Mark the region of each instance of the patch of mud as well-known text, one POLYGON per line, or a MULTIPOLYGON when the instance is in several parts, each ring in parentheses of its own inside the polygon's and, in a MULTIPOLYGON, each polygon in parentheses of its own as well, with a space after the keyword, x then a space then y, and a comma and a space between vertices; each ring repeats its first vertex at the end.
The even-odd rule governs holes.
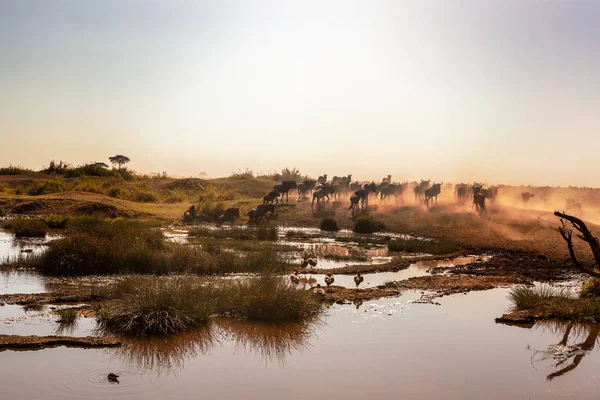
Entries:
POLYGON ((481 291, 517 284, 532 284, 532 282, 524 278, 516 276, 489 276, 485 277, 479 276, 464 276, 435 275, 413 278, 396 282, 390 282, 384 286, 398 289, 399 290, 423 290, 436 292, 440 296, 461 293, 466 293, 472 291, 481 291))
POLYGON ((99 347, 116 347, 122 344, 119 340, 113 338, 101 337, 78 337, 56 336, 30 336, 8 335, 0 335, 0 351, 9 350, 37 350, 47 348, 60 346, 86 348, 99 347))
POLYGON ((49 293, 5 294, 0 296, 0 303, 23 305, 33 304, 64 303, 78 303, 96 301, 104 299, 100 296, 86 291, 70 290, 72 291, 65 291, 49 293))

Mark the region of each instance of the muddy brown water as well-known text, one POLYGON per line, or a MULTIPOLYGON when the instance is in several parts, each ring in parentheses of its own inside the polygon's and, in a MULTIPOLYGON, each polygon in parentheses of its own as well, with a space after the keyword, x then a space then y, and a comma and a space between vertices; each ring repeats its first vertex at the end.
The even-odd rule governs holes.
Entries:
POLYGON ((87 349, 59 348, 26 352, 7 351, 0 353, 3 379, 12 383, 2 387, 2 397, 9 399, 75 399, 86 398, 177 399, 200 398, 231 399, 239 398, 254 399, 275 398, 298 399, 315 398, 332 399, 398 398, 407 399, 547 399, 551 398, 596 399, 600 385, 600 353, 596 350, 597 332, 590 327, 561 324, 541 324, 529 329, 496 324, 493 319, 507 310, 506 288, 445 297, 440 306, 410 303, 419 295, 412 292, 397 298, 365 302, 357 308, 353 305, 333 305, 323 323, 307 329, 265 327, 258 324, 218 327, 211 332, 202 331, 172 338, 130 343, 119 349, 87 349), (105 375, 111 371, 120 374, 119 384, 109 383, 105 375), (571 357, 563 350, 578 347, 571 357), (568 329, 566 346, 555 348, 562 343, 568 329))

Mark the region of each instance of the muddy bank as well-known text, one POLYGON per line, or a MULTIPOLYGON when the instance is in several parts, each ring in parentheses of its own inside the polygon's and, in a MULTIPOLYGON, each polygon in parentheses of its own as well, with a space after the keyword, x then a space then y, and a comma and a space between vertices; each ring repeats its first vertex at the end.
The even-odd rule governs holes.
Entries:
POLYGON ((436 292, 439 296, 476 291, 487 290, 502 286, 506 286, 516 284, 532 284, 532 281, 516 276, 489 276, 487 277, 479 276, 433 275, 435 276, 427 276, 412 278, 403 281, 391 282, 378 288, 394 288, 400 290, 424 290, 436 292))
POLYGON ((379 264, 357 264, 336 268, 325 268, 299 269, 299 273, 304 274, 326 274, 328 273, 344 275, 352 275, 361 272, 361 274, 377 273, 382 272, 395 272, 406 269, 412 264, 422 261, 432 261, 453 259, 457 257, 466 256, 466 253, 462 252, 457 252, 449 254, 432 256, 431 255, 408 258, 400 257, 395 257, 388 262, 379 264))
POLYGON ((551 282, 556 281, 569 280, 581 276, 569 260, 559 259, 550 259, 543 254, 530 252, 508 251, 502 251, 494 254, 493 258, 486 262, 477 262, 449 268, 445 267, 434 268, 431 273, 447 272, 454 275, 464 275, 488 277, 492 277, 511 276, 530 281, 551 282))
POLYGON ((0 295, 0 304, 15 304, 19 305, 38 304, 46 304, 51 303, 55 304, 62 303, 76 303, 96 301, 105 299, 103 297, 96 294, 75 290, 70 291, 64 291, 48 293, 16 294, 8 294, 0 295))
POLYGON ((29 336, 7 335, 0 335, 0 351, 7 350, 36 350, 45 348, 61 346, 89 348, 90 347, 116 347, 121 345, 120 341, 113 338, 99 337, 77 337, 55 336, 29 336))

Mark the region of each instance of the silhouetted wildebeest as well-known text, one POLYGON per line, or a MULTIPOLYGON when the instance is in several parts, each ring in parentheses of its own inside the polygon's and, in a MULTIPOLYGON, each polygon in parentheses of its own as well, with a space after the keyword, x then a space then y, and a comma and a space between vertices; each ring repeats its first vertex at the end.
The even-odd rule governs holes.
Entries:
POLYGON ((239 208, 228 208, 222 215, 217 218, 217 224, 221 224, 225 222, 232 222, 232 224, 237 217, 238 219, 240 215, 240 211, 239 208))
POLYGON ((292 189, 297 189, 297 183, 294 181, 283 181, 282 183, 274 186, 274 190, 280 193, 281 195, 281 199, 282 203, 284 195, 286 199, 286 202, 289 202, 289 191, 292 189))
POLYGON ((433 199, 435 199, 435 203, 437 204, 438 196, 441 192, 441 187, 443 184, 443 182, 439 183, 434 183, 430 188, 426 189, 424 193, 425 195, 425 203, 428 208, 429 206, 429 201, 433 199))
POLYGON ((315 192, 313 192, 313 195, 312 204, 314 204, 316 198, 318 204, 323 198, 327 198, 327 201, 330 201, 330 195, 334 194, 334 189, 332 186, 326 185, 322 185, 324 186, 319 186, 315 192))
POLYGON ((363 188, 361 183, 359 182, 354 182, 349 185, 350 190, 354 192, 363 188))
POLYGON ((429 187, 430 185, 430 180, 427 180, 421 179, 421 182, 414 188, 415 202, 422 200, 425 192, 429 187))
POLYGON ((276 190, 274 190, 263 197, 263 204, 267 204, 269 203, 273 204, 273 202, 278 203, 280 195, 280 193, 276 190))
POLYGON ((529 200, 536 195, 529 192, 522 192, 521 197, 525 207, 529 206, 528 205, 529 200))
POLYGON ((396 204, 398 204, 398 198, 400 198, 402 204, 404 204, 403 193, 406 187, 407 183, 401 184, 389 184, 381 189, 380 194, 380 204, 383 200, 384 205, 387 197, 394 196, 396 204))
POLYGON ((392 176, 390 175, 386 176, 388 177, 383 177, 381 183, 384 185, 388 185, 392 183, 392 176))
POLYGON ((481 212, 485 211, 485 204, 486 196, 483 192, 483 190, 481 186, 477 184, 475 184, 472 189, 473 191, 473 204, 478 211, 481 212))
POLYGON ((353 194, 350 198, 350 205, 349 210, 354 210, 352 211, 358 210, 359 206, 360 196, 356 194, 353 194))
POLYGON ((499 187, 495 186, 493 186, 487 189, 481 189, 480 192, 487 198, 485 199, 489 199, 492 204, 494 203, 497 196, 499 187))
POLYGON ((463 203, 467 200, 468 194, 468 187, 466 184, 462 183, 461 184, 457 184, 455 187, 455 195, 459 203, 463 203))
POLYGON ((257 222, 261 220, 262 218, 266 218, 266 214, 269 212, 273 214, 275 209, 273 204, 267 204, 269 205, 262 204, 255 207, 257 208, 251 209, 248 213, 248 215, 250 222, 257 222))
POLYGON ((196 219, 196 209, 194 205, 192 205, 184 212, 183 217, 183 222, 186 224, 193 223, 196 219))
POLYGON ((322 175, 324 176, 319 176, 317 182, 317 183, 321 185, 325 185, 327 182, 327 174, 322 175))

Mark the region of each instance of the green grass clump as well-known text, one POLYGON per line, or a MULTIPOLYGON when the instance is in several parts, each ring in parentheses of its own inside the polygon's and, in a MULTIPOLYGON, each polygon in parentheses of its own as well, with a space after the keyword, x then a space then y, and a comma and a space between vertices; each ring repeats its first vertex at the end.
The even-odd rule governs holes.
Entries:
POLYGON ((340 230, 336 220, 332 218, 325 218, 321 221, 320 226, 320 230, 327 231, 331 232, 340 230))
POLYGON ((323 305, 312 292, 298 289, 286 279, 270 273, 263 273, 258 278, 235 281, 231 282, 226 289, 224 314, 240 319, 263 321, 298 321, 316 314, 322 311, 323 305))
POLYGON ((585 298, 578 297, 566 288, 559 288, 546 285, 534 288, 522 287, 517 287, 511 290, 508 297, 513 304, 514 311, 519 311, 526 310, 537 317, 545 319, 552 318, 583 321, 600 322, 600 299, 587 297, 585 298))
POLYGON ((64 229, 67 225, 69 221, 69 216, 61 215, 52 215, 45 218, 45 222, 49 229, 64 229))
POLYGON ((173 334, 204 325, 217 310, 218 297, 215 292, 215 286, 212 282, 190 277, 153 278, 149 277, 134 277, 125 280, 110 290, 119 295, 119 299, 108 302, 100 309, 98 321, 100 329, 124 335, 136 335, 141 336, 173 334))
POLYGON ((451 253, 460 250, 458 246, 452 243, 432 241, 428 240, 409 239, 407 240, 394 240, 388 244, 388 250, 394 252, 424 253, 438 255, 451 253))
POLYGON ((16 237, 45 237, 47 230, 47 226, 44 220, 37 218, 17 218, 9 220, 3 221, 2 226, 3 228, 8 230, 14 232, 16 237))
POLYGON ((587 281, 583 285, 580 293, 580 297, 585 298, 600 298, 600 279, 592 277, 587 281))
POLYGON ((59 318, 58 322, 61 324, 74 324, 76 321, 78 317, 78 311, 76 308, 72 307, 67 307, 69 308, 64 308, 56 310, 55 313, 58 314, 59 318))
POLYGON ((357 233, 374 233, 380 231, 382 228, 382 224, 374 220, 372 216, 364 215, 360 215, 356 220, 354 226, 353 231, 357 233))

